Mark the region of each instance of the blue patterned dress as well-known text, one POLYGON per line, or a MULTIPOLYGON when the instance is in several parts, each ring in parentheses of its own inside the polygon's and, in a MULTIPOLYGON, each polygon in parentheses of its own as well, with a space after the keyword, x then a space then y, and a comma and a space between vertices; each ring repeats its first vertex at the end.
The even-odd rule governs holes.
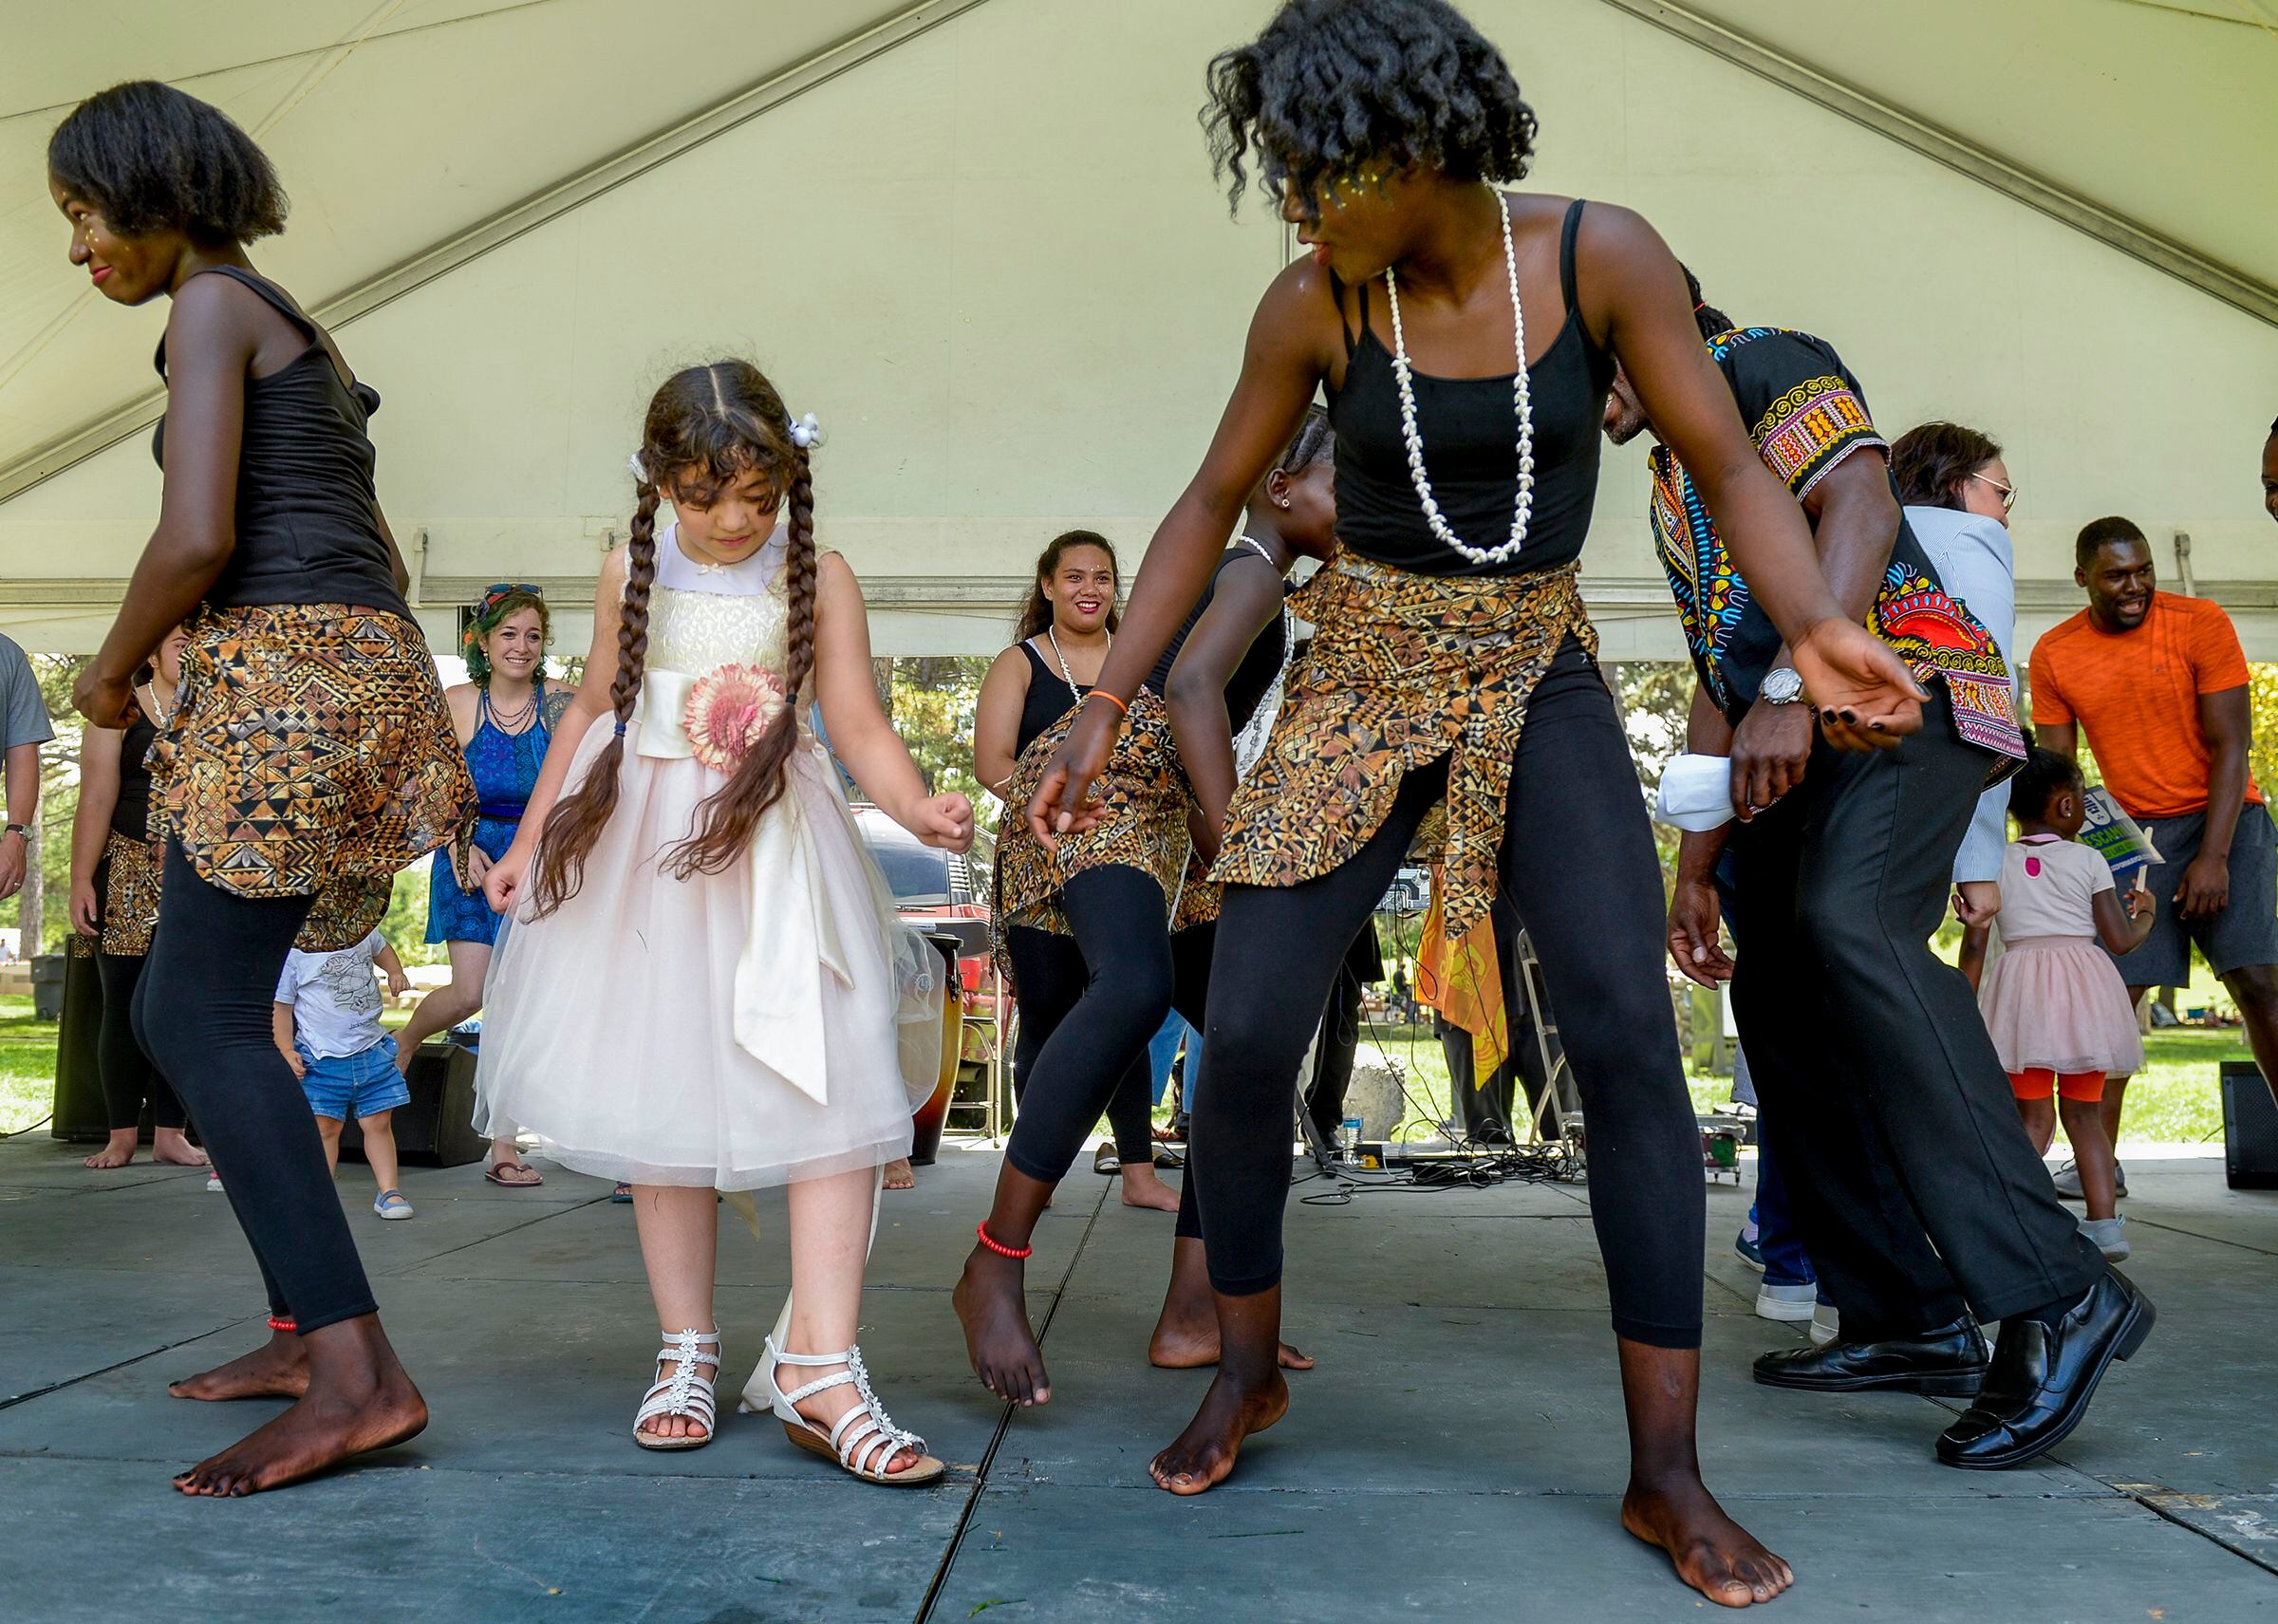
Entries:
MULTIPOLYGON (((479 693, 477 727, 463 752, 479 798, 479 812, 473 844, 494 862, 505 853, 518 831, 523 811, 536 783, 559 708, 549 702, 558 697, 551 690, 541 694, 532 724, 519 733, 506 734, 495 724, 487 686, 479 693)), ((430 884, 429 943, 461 942, 494 946, 501 922, 479 890, 470 893, 460 888, 447 848, 435 853, 430 884)))

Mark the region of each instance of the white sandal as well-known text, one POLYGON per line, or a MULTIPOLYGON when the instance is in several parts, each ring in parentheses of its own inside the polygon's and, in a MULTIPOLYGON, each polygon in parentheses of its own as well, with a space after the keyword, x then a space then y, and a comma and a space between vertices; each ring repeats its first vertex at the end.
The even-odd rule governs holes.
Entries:
POLYGON ((702 1333, 690 1328, 680 1331, 659 1352, 660 1378, 648 1391, 636 1414, 632 1436, 639 1447, 654 1450, 679 1450, 700 1447, 711 1442, 717 1431, 714 1377, 702 1368, 720 1365, 719 1333, 702 1333), (645 1421, 663 1415, 681 1416, 702 1425, 703 1436, 664 1436, 643 1430, 645 1421), (668 1360, 678 1365, 672 1376, 663 1378, 660 1367, 668 1360))
POLYGON ((771 1335, 765 1345, 769 1362, 767 1378, 772 1412, 781 1421, 792 1443, 834 1461, 843 1470, 868 1483, 911 1486, 930 1483, 943 1475, 944 1464, 924 1452, 924 1439, 895 1426, 871 1390, 858 1345, 839 1353, 797 1354, 779 1350, 771 1335), (796 1410, 796 1402, 819 1392, 849 1384, 854 1385, 862 1402, 850 1409, 829 1429, 796 1410), (820 1367, 836 1365, 848 1367, 785 1392, 775 1375, 780 1367, 820 1367), (890 1473, 885 1467, 905 1448, 921 1457, 906 1470, 890 1473))

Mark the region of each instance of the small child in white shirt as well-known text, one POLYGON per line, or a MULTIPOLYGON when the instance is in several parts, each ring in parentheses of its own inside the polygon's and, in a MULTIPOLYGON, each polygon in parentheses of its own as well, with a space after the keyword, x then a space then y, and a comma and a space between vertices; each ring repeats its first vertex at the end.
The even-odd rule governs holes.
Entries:
POLYGON ((409 1101, 408 1088, 396 1064, 397 1044, 382 1026, 383 1002, 374 976, 375 962, 385 975, 391 993, 400 997, 411 985, 401 961, 377 929, 353 946, 329 953, 290 951, 274 997, 274 1034, 277 1046, 299 1078, 314 1112, 329 1166, 336 1167, 343 1125, 351 1114, 359 1121, 364 1153, 379 1186, 372 1209, 383 1220, 409 1220, 415 1209, 397 1186, 400 1165, 392 1129, 392 1110, 409 1101))

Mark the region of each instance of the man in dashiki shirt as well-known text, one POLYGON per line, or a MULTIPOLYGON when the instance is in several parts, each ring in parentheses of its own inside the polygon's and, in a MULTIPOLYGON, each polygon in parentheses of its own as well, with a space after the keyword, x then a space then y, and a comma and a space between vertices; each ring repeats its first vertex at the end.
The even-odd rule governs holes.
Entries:
MULTIPOLYGON (((1685 836, 1670 924, 1672 953, 1696 980, 1732 977, 1739 1032, 1811 1258, 1841 1314, 1835 1345, 1767 1353, 1754 1367, 1760 1383, 1825 1391, 1894 1389, 1982 1395, 1938 1441, 1939 1458, 1960 1466, 2011 1465, 2051 1447, 2077 1423, 2107 1364, 2149 1329, 2152 1308, 2080 1233, 2026 1135, 1970 984, 1928 945, 1943 916, 1952 862, 1982 789, 2024 756, 2007 661, 1963 605, 1948 597, 1903 515, 1862 388, 1824 340, 1779 327, 1738 327, 1699 301, 1695 320, 1762 457, 1806 510, 1826 577, 1846 607, 1909 657, 1929 694, 1920 732, 1888 750, 1850 755, 1827 746, 1777 631, 1736 570, 1689 475, 1667 446, 1655 445, 1651 516, 1699 679, 1687 748, 1732 757, 1737 825, 1685 836), (1717 944, 1716 865, 1729 838, 1738 973, 1717 944), (2004 1322, 1989 1364, 1979 1322, 2004 1322)), ((1604 427, 1617 444, 1652 428, 1625 375, 1617 375, 1604 427)))

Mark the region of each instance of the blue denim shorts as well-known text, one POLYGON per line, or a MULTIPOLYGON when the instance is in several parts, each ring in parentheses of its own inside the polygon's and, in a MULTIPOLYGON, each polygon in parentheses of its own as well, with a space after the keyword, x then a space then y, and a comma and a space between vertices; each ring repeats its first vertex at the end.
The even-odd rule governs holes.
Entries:
POLYGON ((410 1091, 395 1066, 399 1048, 391 1035, 366 1049, 347 1056, 317 1057, 303 1044, 297 1049, 306 1069, 301 1085, 316 1115, 345 1120, 371 1115, 407 1104, 410 1091))

